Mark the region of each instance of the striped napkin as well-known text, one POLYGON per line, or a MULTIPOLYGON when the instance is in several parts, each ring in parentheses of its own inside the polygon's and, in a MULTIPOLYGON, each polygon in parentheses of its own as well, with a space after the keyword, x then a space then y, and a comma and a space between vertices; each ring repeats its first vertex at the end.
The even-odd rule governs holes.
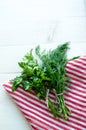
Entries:
MULTIPOLYGON (((31 126, 32 126, 33 130, 86 130, 86 56, 76 59, 67 63, 66 69, 67 73, 65 74, 71 78, 71 84, 64 93, 65 99, 65 101, 67 105, 71 110, 72 113, 68 120, 66 121, 62 119, 55 119, 51 113, 47 108, 45 101, 41 100, 38 99, 33 91, 24 91, 22 87, 21 86, 14 92, 13 93, 11 89, 12 85, 11 83, 4 84, 5 88, 9 94, 15 102, 20 109, 21 111, 24 115, 27 121, 30 122, 31 126)), ((54 99, 54 94, 50 92, 50 96, 53 101, 54 99)))

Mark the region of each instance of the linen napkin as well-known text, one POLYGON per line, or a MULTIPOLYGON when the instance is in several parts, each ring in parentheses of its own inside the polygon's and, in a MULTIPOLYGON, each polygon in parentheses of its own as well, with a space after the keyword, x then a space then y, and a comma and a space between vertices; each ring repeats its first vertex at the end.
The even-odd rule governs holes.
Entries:
MULTIPOLYGON (((62 119, 54 118, 52 114, 47 108, 46 102, 42 100, 40 100, 36 97, 34 92, 32 91, 25 91, 21 86, 14 92, 13 93, 11 89, 12 85, 11 83, 4 84, 4 86, 6 90, 15 102, 21 111, 24 115, 27 121, 30 122, 31 126, 32 126, 33 130, 86 130, 86 56, 84 56, 74 60, 68 62, 66 68, 66 75, 70 77, 71 79, 71 83, 69 87, 66 87, 67 90, 64 92, 65 100, 65 101, 67 105, 71 110, 71 116, 68 117, 70 118, 66 121, 62 119)), ((54 101, 54 94, 50 92, 50 96, 53 101, 54 101)))

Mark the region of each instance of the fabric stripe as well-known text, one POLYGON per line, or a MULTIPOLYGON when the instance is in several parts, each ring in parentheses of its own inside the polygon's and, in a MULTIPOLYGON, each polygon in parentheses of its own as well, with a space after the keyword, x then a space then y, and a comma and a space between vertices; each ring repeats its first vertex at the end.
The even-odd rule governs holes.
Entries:
MULTIPOLYGON (((12 92, 11 88, 12 84, 10 82, 6 84, 4 84, 5 88, 10 95, 11 95, 13 99, 16 103, 19 108, 24 115, 26 119, 32 126, 33 130, 82 130, 86 129, 86 56, 74 60, 73 61, 69 61, 66 67, 66 76, 70 77, 70 84, 69 88, 67 84, 66 89, 66 90, 64 93, 64 97, 66 105, 69 107, 72 113, 70 117, 69 116, 69 120, 65 121, 62 119, 58 119, 54 118, 52 114, 47 108, 47 106, 44 100, 40 100, 36 97, 34 92, 32 91, 24 91, 21 86, 14 92, 12 92)), ((52 91, 49 96, 54 103, 55 100, 55 95, 52 91)))
POLYGON ((65 74, 67 75, 66 76, 71 78, 69 79, 72 79, 74 81, 81 82, 79 83, 86 84, 86 80, 82 79, 81 81, 81 78, 78 77, 70 74, 68 73, 65 74))
MULTIPOLYGON (((30 106, 24 102, 23 101, 23 100, 19 98, 18 95, 16 95, 17 97, 16 97, 15 101, 16 99, 23 104, 28 106, 29 109, 30 106), (22 100, 22 101, 21 102, 21 100, 22 100)), ((57 123, 57 121, 53 120, 55 121, 51 120, 52 121, 54 122, 52 123, 56 125, 55 122, 57 123)), ((12 96, 14 99, 14 94, 12 96)), ((40 113, 43 114, 44 116, 44 113, 40 113)), ((48 119, 48 114, 47 117, 48 119)), ((51 116, 52 118, 52 115, 51 116)), ((49 116, 49 118, 50 118, 50 117, 49 116)), ((61 126, 60 127, 61 129, 61 126)), ((67 128, 66 127, 66 129, 67 129, 67 128)), ((68 129, 69 129, 69 128, 68 127, 68 129)))

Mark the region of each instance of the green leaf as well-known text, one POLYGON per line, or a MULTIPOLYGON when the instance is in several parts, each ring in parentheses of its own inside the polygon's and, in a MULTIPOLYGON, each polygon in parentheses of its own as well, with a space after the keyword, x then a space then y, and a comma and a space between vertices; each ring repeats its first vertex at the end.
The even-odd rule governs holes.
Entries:
POLYGON ((40 100, 41 96, 41 93, 37 93, 36 97, 37 96, 40 100))
POLYGON ((20 76, 15 78, 13 79, 15 80, 12 80, 13 85, 12 86, 12 91, 15 91, 18 87, 18 85, 22 82, 23 78, 20 76))
POLYGON ((77 57, 74 57, 68 60, 69 61, 74 60, 80 58, 80 56, 75 56, 77 57))
POLYGON ((33 50, 32 48, 29 52, 29 53, 26 54, 24 58, 24 60, 33 60, 34 58, 32 54, 32 50, 33 50))
POLYGON ((32 87, 29 82, 30 81, 23 81, 23 87, 25 90, 29 90, 33 88, 32 87))
POLYGON ((18 85, 14 86, 13 84, 12 87, 12 91, 14 92, 18 87, 18 85))
POLYGON ((23 72, 27 74, 27 76, 32 76, 34 73, 33 68, 29 66, 25 66, 27 67, 24 67, 23 72))

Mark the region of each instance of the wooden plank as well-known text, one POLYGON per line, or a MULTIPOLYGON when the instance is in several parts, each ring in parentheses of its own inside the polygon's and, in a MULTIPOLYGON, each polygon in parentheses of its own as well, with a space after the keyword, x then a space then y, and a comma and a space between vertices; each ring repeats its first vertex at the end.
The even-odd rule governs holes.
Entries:
POLYGON ((11 2, 11 0, 6 0, 8 1, 2 0, 4 1, 0 1, 0 45, 15 45, 19 44, 19 45, 23 44, 34 43, 42 43, 48 41, 48 40, 57 41, 62 41, 69 40, 75 42, 77 42, 82 41, 80 42, 86 41, 86 4, 84 1, 84 0, 60 0, 50 0, 52 1, 46 0, 42 1, 38 0, 34 1, 35 0, 30 1, 26 0, 26 1, 15 0, 15 2, 11 2), (55 27, 55 35, 53 35, 54 39, 50 38, 49 40, 49 34, 50 36, 54 32, 53 31, 55 27))
POLYGON ((62 41, 62 42, 67 40, 73 42, 86 42, 86 19, 78 18, 70 20, 72 19, 70 18, 62 22, 59 22, 57 25, 57 29, 55 30, 55 34, 53 38, 53 41, 62 41))
POLYGON ((54 19, 55 20, 59 18, 60 17, 75 16, 73 17, 80 16, 86 16, 86 11, 85 13, 86 9, 86 4, 85 0, 64 0, 66 1, 62 0, 58 1, 60 0, 51 0, 50 9, 51 19, 54 19))
POLYGON ((38 43, 39 44, 46 42, 54 42, 56 41, 63 42, 67 40, 73 42, 85 42, 86 40, 86 17, 65 17, 64 19, 60 19, 56 21, 48 21, 42 22, 44 21, 38 21, 34 22, 24 21, 20 23, 21 22, 16 22, 16 24, 11 23, 11 24, 7 22, 1 22, 0 20, 0 45, 25 45, 38 43))

